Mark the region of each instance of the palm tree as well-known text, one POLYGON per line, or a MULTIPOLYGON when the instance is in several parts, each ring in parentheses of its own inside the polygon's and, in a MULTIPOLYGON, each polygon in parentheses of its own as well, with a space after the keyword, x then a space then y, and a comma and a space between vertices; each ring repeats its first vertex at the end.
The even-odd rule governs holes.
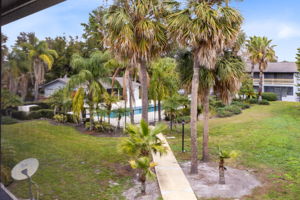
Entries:
POLYGON ((258 96, 259 96, 258 100, 260 101, 262 100, 263 80, 263 74, 266 69, 268 65, 268 62, 271 62, 276 59, 275 53, 274 49, 275 45, 271 45, 272 40, 270 40, 266 37, 262 37, 254 36, 249 38, 251 39, 249 40, 247 45, 250 56, 250 58, 253 62, 258 64, 260 73, 259 76, 259 87, 258 96))
POLYGON ((122 118, 122 117, 126 115, 126 111, 128 111, 124 108, 118 107, 120 108, 115 109, 114 111, 116 114, 118 119, 118 123, 117 127, 120 128, 120 122, 122 118))
MULTIPOLYGON (((204 69, 214 69, 216 64, 218 55, 223 52, 223 49, 232 45, 238 36, 243 19, 238 11, 228 6, 215 6, 215 1, 189 1, 187 8, 174 13, 168 16, 168 26, 171 37, 176 41, 192 50, 193 58, 193 73, 191 99, 191 149, 192 153, 191 160, 191 173, 197 173, 198 162, 197 133, 197 102, 199 82, 199 75, 200 67, 204 69)), ((210 89, 205 92, 208 97, 210 89)))
POLYGON ((78 88, 84 88, 84 97, 85 101, 89 106, 90 122, 90 130, 92 130, 94 125, 94 116, 95 104, 99 102, 102 96, 106 91, 102 83, 109 83, 112 81, 108 77, 110 73, 110 68, 105 67, 105 63, 110 59, 110 54, 107 52, 103 52, 97 51, 92 53, 89 58, 84 58, 77 54, 72 55, 71 65, 78 73, 72 76, 69 81, 65 88, 65 90, 68 94, 72 92, 78 88))
POLYGON ((254 76, 254 69, 256 63, 257 65, 256 61, 257 62, 255 57, 252 55, 254 55, 255 43, 255 39, 257 38, 253 37, 250 37, 249 41, 248 39, 247 42, 247 52, 249 56, 249 59, 251 63, 251 76, 253 80, 254 76))
POLYGON ((220 147, 218 147, 219 159, 219 184, 225 184, 225 169, 226 169, 224 165, 225 165, 225 159, 234 158, 236 158, 238 154, 234 151, 230 151, 230 152, 220 149, 220 147))
POLYGON ((107 93, 104 93, 102 97, 103 99, 103 103, 107 111, 108 121, 109 125, 110 123, 110 116, 112 108, 112 106, 113 104, 118 102, 118 100, 117 95, 116 97, 113 91, 111 94, 110 94, 106 92, 107 93))
POLYGON ((141 157, 136 160, 132 160, 129 162, 130 164, 133 169, 138 169, 139 171, 139 181, 140 181, 142 185, 141 190, 141 194, 144 195, 146 194, 146 180, 148 179, 152 179, 156 176, 155 175, 152 170, 156 165, 153 161, 152 163, 151 160, 147 157, 141 157))
POLYGON ((177 72, 176 71, 176 62, 174 59, 170 58, 161 58, 151 63, 150 72, 150 84, 149 93, 151 97, 154 101, 155 106, 154 108, 156 112, 156 102, 158 102, 158 120, 161 121, 161 101, 165 99, 178 91, 178 79, 179 77, 177 72))
POLYGON ((151 152, 152 151, 156 153, 157 152, 161 154, 165 153, 167 150, 165 146, 163 146, 163 142, 158 136, 159 133, 166 129, 166 125, 160 124, 154 127, 155 128, 150 128, 148 124, 142 119, 140 123, 140 125, 133 125, 131 124, 126 127, 126 133, 129 134, 129 138, 122 142, 120 146, 121 151, 127 154, 128 155, 136 157, 149 157, 151 152))
POLYGON ((72 104, 71 98, 67 98, 64 93, 64 89, 59 89, 52 95, 47 100, 48 103, 53 107, 54 115, 58 113, 59 112, 61 112, 65 114, 69 111, 71 110, 72 104))
POLYGON ((32 61, 33 70, 35 79, 34 88, 34 96, 35 100, 38 100, 39 86, 44 82, 45 70, 46 67, 50 70, 54 61, 54 58, 57 58, 58 56, 55 50, 49 49, 48 47, 48 43, 45 41, 40 41, 36 38, 34 38, 33 44, 29 43, 24 43, 21 45, 27 48, 29 53, 29 57, 32 61))
POLYGON ((166 10, 165 5, 163 0, 146 0, 142 1, 128 0, 120 0, 111 6, 106 17, 106 32, 105 43, 114 54, 121 59, 128 58, 129 62, 139 67, 139 78, 141 83, 142 95, 142 118, 148 123, 148 84, 147 67, 152 59, 160 55, 164 50, 167 44, 167 33, 161 19, 166 10))

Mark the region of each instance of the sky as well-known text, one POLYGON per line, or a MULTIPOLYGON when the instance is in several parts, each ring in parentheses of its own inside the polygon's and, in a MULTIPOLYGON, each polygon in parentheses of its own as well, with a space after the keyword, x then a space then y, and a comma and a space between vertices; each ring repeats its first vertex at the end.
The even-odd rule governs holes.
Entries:
MULTIPOLYGON (((300 48, 300 17, 299 12, 300 4, 300 0, 245 0, 241 2, 233 0, 230 5, 239 10, 242 14, 244 18, 243 31, 249 36, 257 35, 258 36, 265 36, 272 40, 272 44, 277 45, 275 48, 279 61, 295 61, 295 56, 298 48, 300 48)), ((47 37, 52 37, 64 35, 81 36, 83 32, 83 28, 80 23, 85 23, 88 21, 89 13, 94 9, 101 5, 109 5, 112 0, 68 0, 59 4, 16 21, 7 25, 3 26, 1 31, 8 36, 8 46, 13 45, 20 32, 35 32, 36 36, 41 40, 47 37)))

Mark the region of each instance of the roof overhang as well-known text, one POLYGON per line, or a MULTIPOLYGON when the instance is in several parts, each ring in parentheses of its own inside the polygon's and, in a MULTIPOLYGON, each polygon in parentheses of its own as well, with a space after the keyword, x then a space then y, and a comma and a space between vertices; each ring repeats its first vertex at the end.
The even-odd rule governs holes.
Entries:
POLYGON ((5 25, 14 21, 32 14, 57 4, 66 0, 2 0, 1 3, 1 26, 5 25))

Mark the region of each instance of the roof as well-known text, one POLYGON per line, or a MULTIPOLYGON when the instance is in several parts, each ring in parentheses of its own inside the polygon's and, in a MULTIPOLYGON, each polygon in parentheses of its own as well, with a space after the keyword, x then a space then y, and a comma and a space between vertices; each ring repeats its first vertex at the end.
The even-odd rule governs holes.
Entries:
POLYGON ((1 26, 12 22, 21 18, 25 17, 34 13, 52 6, 64 1, 66 0, 2 0, 1 3, 1 26))
POLYGON ((69 80, 69 78, 60 78, 53 80, 40 86, 40 88, 44 88, 55 83, 60 82, 64 84, 68 84, 67 83, 69 80))
MULTIPOLYGON (((59 78, 51 81, 40 86, 40 88, 44 88, 50 85, 54 84, 58 82, 60 82, 64 84, 67 84, 69 80, 70 79, 65 77, 63 78, 59 78)), ((123 88, 123 77, 116 77, 115 80, 119 83, 121 88, 123 88)), ((111 84, 110 83, 102 82, 102 86, 103 85, 105 89, 109 89, 111 88, 111 84)), ((140 83, 133 81, 133 87, 136 87, 140 86, 140 83)), ((115 85, 115 89, 117 87, 116 83, 115 85)))
MULTIPOLYGON (((296 73, 298 72, 296 63, 292 62, 278 62, 274 63, 268 63, 268 65, 265 71, 265 72, 270 73, 270 72, 283 73, 296 73)), ((248 62, 246 65, 246 72, 251 72, 251 67, 252 67, 251 63, 248 62)), ((254 72, 259 72, 258 65, 255 65, 254 70, 254 72)))

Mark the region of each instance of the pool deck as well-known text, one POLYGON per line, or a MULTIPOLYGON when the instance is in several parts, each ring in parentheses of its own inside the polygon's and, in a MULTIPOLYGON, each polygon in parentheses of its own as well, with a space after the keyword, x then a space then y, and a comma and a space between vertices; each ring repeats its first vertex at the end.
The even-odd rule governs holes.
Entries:
POLYGON ((161 156, 158 154, 152 153, 153 159, 157 164, 155 168, 156 173, 161 193, 164 200, 197 200, 197 199, 187 179, 177 161, 167 141, 163 135, 159 133, 159 137, 164 143, 168 150, 166 155, 161 156))

